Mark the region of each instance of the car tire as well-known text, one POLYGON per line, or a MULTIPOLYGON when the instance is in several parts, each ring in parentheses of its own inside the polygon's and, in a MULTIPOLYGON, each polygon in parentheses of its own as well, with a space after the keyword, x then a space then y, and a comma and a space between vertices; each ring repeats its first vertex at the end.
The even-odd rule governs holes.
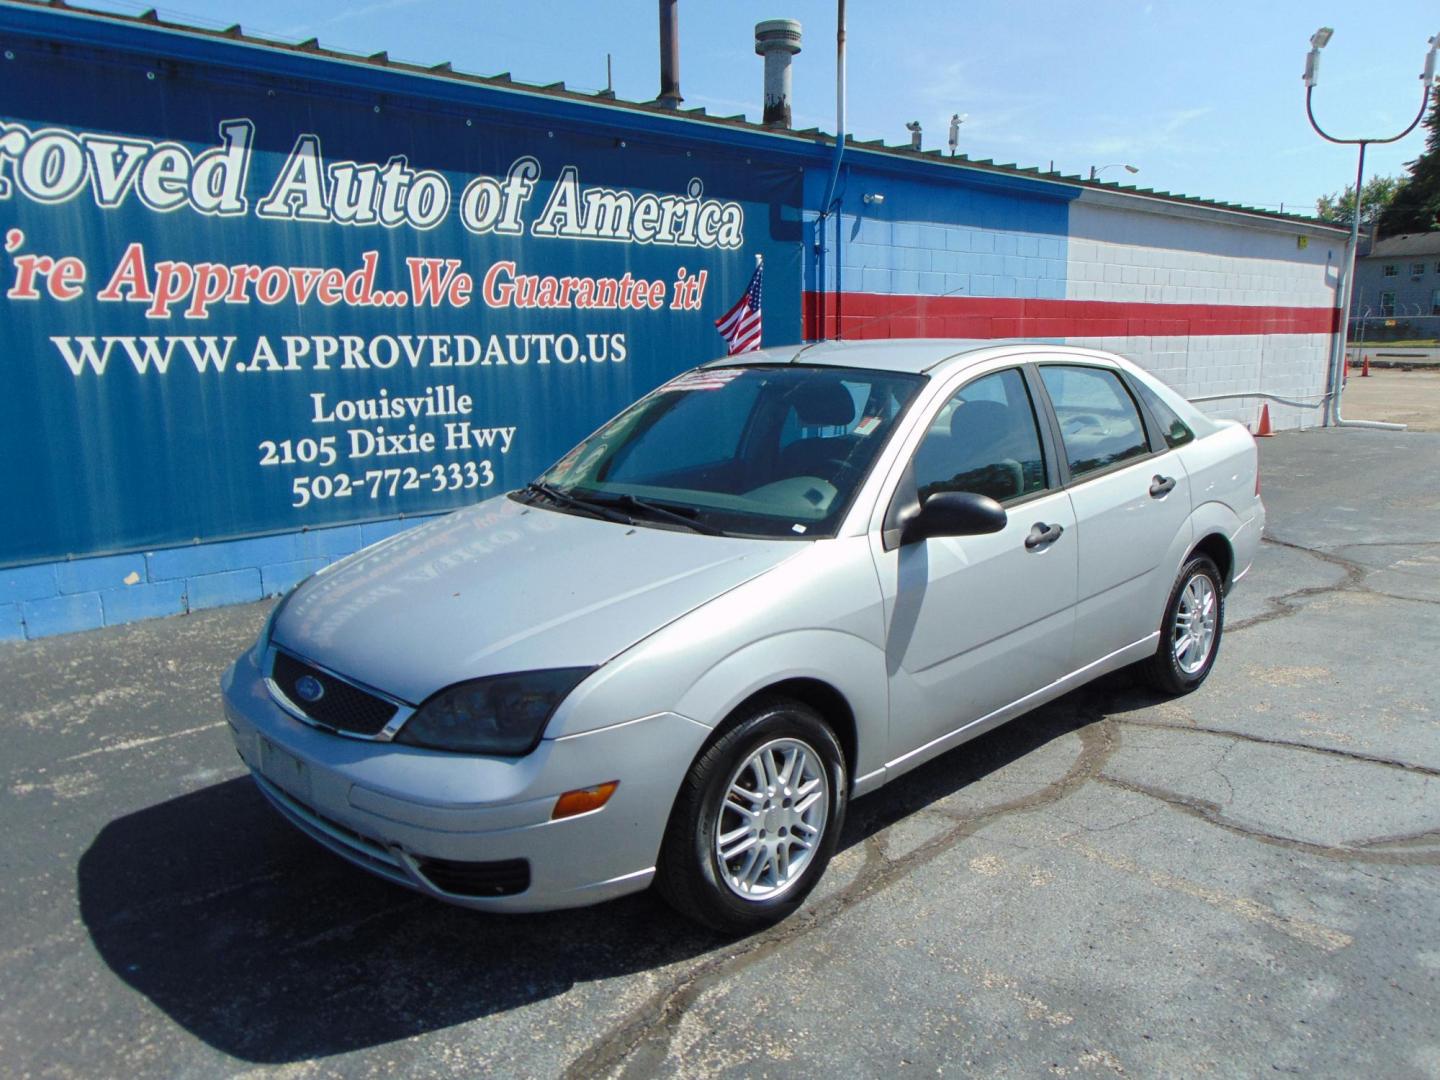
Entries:
POLYGON ((836 736, 812 707, 788 698, 768 697, 749 706, 738 722, 724 729, 693 762, 672 810, 657 866, 656 887, 664 899, 682 914, 723 934, 750 934, 780 921, 798 909, 822 875, 835 848, 843 822, 848 785, 844 756, 836 736))
POLYGON ((1214 665, 1223 631, 1225 601, 1223 579, 1217 566, 1207 555, 1197 555, 1187 561, 1177 578, 1166 606, 1156 652, 1143 668, 1147 678, 1156 689, 1170 695, 1185 695, 1201 685, 1214 665))

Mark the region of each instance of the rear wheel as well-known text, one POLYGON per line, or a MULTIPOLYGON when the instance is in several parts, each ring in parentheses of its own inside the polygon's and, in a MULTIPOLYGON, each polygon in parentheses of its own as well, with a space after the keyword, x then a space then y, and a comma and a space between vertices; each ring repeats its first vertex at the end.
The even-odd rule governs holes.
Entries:
POLYGON ((656 882, 663 897, 684 915, 724 933, 746 934, 778 922, 798 908, 822 875, 833 852, 843 817, 846 787, 844 759, 835 736, 812 708, 793 700, 776 697, 761 700, 701 754, 690 770, 674 806, 662 848, 656 882))
POLYGON ((1145 669, 1148 679, 1157 689, 1170 694, 1185 694, 1197 688, 1209 674, 1217 655, 1223 630, 1224 608, 1223 581, 1217 566, 1208 556, 1196 555, 1188 561, 1178 577, 1169 599, 1162 624, 1160 644, 1145 669))

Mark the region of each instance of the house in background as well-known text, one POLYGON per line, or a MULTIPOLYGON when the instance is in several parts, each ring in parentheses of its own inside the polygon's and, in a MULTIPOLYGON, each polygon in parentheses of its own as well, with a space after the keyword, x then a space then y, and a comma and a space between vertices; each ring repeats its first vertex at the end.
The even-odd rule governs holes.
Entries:
POLYGON ((1440 333, 1440 230, 1402 235, 1379 239, 1369 251, 1357 259, 1355 284, 1351 304, 1352 338, 1391 338, 1433 337, 1440 333))

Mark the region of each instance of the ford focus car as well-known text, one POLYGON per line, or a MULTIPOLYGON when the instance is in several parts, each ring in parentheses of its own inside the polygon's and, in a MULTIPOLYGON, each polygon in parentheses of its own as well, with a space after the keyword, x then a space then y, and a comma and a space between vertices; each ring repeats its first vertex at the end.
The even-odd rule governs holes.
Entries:
POLYGON ((1050 345, 888 340, 760 350, 684 373, 625 410, 526 487, 435 520, 343 559, 300 585, 280 603, 256 643, 222 678, 225 708, 239 750, 265 796, 293 825, 360 867, 440 899, 492 911, 532 911, 590 904, 654 885, 680 911, 723 932, 747 932, 785 917, 804 901, 836 848, 847 804, 922 763, 1101 674, 1136 663, 1163 692, 1186 693, 1207 678, 1220 646, 1226 592, 1248 571, 1264 525, 1255 442, 1241 425, 1210 420, 1139 367, 1109 353, 1050 345))

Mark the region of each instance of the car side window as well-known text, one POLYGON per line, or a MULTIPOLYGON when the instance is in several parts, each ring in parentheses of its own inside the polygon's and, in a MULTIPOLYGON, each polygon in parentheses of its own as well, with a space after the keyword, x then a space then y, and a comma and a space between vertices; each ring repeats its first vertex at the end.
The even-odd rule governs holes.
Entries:
POLYGON ((1138 408, 1116 373, 1105 368, 1059 365, 1041 365, 1040 373, 1060 425, 1062 438, 1072 477, 1076 479, 1132 458, 1145 456, 1149 450, 1138 408))
POLYGON ((914 457, 914 476, 920 500, 938 492, 969 492, 988 496, 1003 503, 1046 488, 1046 470, 1034 407, 1020 370, 1010 369, 981 377, 966 385, 938 411, 914 457))

